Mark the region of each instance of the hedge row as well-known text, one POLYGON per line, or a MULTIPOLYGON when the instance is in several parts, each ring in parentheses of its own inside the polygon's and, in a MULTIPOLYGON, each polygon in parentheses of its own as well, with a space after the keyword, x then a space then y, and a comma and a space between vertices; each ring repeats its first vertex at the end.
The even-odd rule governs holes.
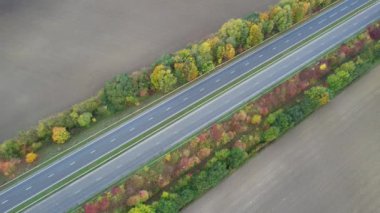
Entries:
MULTIPOLYGON (((184 193, 191 197, 196 197, 202 190, 195 190, 196 186, 186 182, 186 189, 178 189, 177 185, 185 181, 178 179, 184 176, 186 180, 197 174, 196 170, 206 162, 210 162, 210 157, 214 155, 213 160, 219 151, 226 148, 237 148, 244 152, 251 154, 255 152, 261 147, 274 140, 318 108, 326 103, 342 89, 355 79, 368 70, 375 60, 380 58, 380 23, 370 26, 367 31, 361 34, 332 53, 322 59, 314 65, 300 72, 268 93, 244 107, 225 121, 212 126, 177 149, 172 151, 151 165, 145 167, 117 185, 112 187, 104 193, 86 203, 80 211, 88 213, 118 211, 123 211, 137 204, 148 200, 162 190, 168 190, 177 194, 178 199, 193 200, 189 198, 182 198, 184 193), (338 80, 333 81, 331 76, 344 76, 338 80), (190 192, 195 196, 190 196, 189 187, 195 191, 190 192), (344 85, 337 89, 336 85, 344 85)), ((227 169, 229 171, 235 167, 226 162, 221 162, 223 170, 227 169)), ((207 170, 214 167, 206 167, 202 177, 209 177, 207 170)), ((149 208, 144 205, 140 205, 136 208, 149 208)), ((216 182, 223 176, 216 177, 216 182)), ((183 206, 179 201, 178 208, 183 206)), ((158 207, 149 207, 157 210, 158 207)), ((225 173, 221 171, 220 175, 225 173)), ((206 185, 214 185, 210 183, 206 185)))
POLYGON ((17 137, 3 142, 0 147, 0 171, 5 176, 15 176, 14 172, 18 164, 23 162, 32 163, 37 159, 37 151, 44 147, 49 146, 53 143, 62 144, 69 140, 72 135, 77 133, 103 117, 125 109, 132 105, 139 105, 145 96, 150 96, 156 93, 166 93, 187 82, 194 80, 199 76, 213 70, 218 65, 234 57, 247 49, 263 42, 263 40, 279 32, 283 31, 298 22, 330 4, 336 0, 283 0, 279 4, 260 14, 254 13, 243 19, 232 19, 224 24, 216 34, 203 41, 189 46, 172 54, 165 55, 155 62, 148 71, 138 71, 131 74, 124 73, 117 76, 105 84, 104 88, 99 91, 98 95, 75 105, 70 109, 48 118, 39 122, 38 126, 19 133, 17 137), (27 156, 36 156, 31 158, 27 156))

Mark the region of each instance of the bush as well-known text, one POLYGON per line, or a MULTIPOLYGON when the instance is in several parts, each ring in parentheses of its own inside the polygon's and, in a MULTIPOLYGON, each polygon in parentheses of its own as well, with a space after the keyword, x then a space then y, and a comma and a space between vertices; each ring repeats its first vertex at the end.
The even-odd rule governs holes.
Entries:
POLYGON ((57 143, 58 144, 62 144, 66 142, 70 137, 70 133, 67 131, 65 127, 54 127, 52 130, 52 138, 53 142, 57 143))
POLYGON ((36 153, 32 152, 31 152, 27 154, 25 158, 25 162, 30 164, 32 163, 37 159, 38 155, 36 153))
POLYGON ((92 114, 90 112, 86 112, 84 113, 79 116, 77 121, 80 126, 83 127, 88 127, 90 124, 92 120, 92 114))
POLYGON ((277 127, 270 127, 269 129, 264 132, 263 137, 264 141, 266 142, 270 142, 278 138, 280 134, 280 129, 277 127))

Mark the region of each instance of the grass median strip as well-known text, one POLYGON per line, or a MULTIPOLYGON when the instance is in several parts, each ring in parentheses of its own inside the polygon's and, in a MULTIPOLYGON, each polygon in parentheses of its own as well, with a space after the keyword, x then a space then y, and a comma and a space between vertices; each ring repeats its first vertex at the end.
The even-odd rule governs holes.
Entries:
MULTIPOLYGON (((238 84, 260 71, 281 59, 287 55, 283 53, 276 56, 276 59, 272 59, 273 61, 267 63, 253 70, 247 74, 238 79, 222 88, 213 94, 203 99, 199 102, 191 107, 185 112, 180 113, 177 118, 172 118, 163 122, 160 126, 153 129, 148 133, 142 135, 136 138, 130 143, 124 145, 116 149, 92 163, 88 166, 83 168, 77 172, 73 175, 67 178, 59 183, 40 193, 36 196, 14 209, 14 211, 21 211, 25 209, 35 203, 38 202, 51 194, 67 185, 97 168, 122 153, 126 150, 135 145, 139 142, 160 130, 160 129, 164 128, 172 123, 176 120, 180 119, 203 105, 238 84)), ((289 49, 287 52, 288 55, 290 51, 294 51, 317 36, 323 34, 329 29, 337 25, 337 23, 326 28, 322 31, 306 40, 294 47, 289 49)), ((350 17, 345 17, 339 21, 342 22, 350 17)), ((357 12, 347 16, 352 16, 359 12, 357 12)))

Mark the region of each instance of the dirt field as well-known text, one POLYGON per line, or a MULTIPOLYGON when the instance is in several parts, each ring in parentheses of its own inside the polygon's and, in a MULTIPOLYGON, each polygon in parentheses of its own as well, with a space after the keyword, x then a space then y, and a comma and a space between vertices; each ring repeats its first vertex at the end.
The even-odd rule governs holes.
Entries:
POLYGON ((103 85, 104 81, 119 73, 147 66, 162 54, 176 50, 185 46, 192 41, 196 41, 211 33, 216 31, 221 24, 230 18, 243 16, 252 11, 265 9, 268 5, 278 2, 278 0, 263 1, 259 0, 180 0, 176 1, 164 0, 62 0, 58 1, 46 0, 2 0, 0 6, 0 140, 13 136, 17 130, 25 128, 35 124, 41 118, 64 109, 77 102, 94 94, 103 85))
POLYGON ((269 146, 223 182, 184 210, 183 213, 228 213, 232 212, 279 213, 296 213, 300 212, 315 213, 328 213, 379 212, 380 206, 380 114, 380 66, 357 81, 338 96, 328 105, 316 112, 273 144, 269 146))

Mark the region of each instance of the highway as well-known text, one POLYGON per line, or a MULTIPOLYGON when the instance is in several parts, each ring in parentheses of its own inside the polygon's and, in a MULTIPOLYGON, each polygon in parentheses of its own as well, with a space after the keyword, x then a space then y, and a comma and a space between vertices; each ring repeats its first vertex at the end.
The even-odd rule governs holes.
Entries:
MULTIPOLYGON (((356 1, 345 1, 324 13, 287 33, 257 50, 248 54, 188 88, 108 133, 62 159, 43 169, 31 177, 2 192, 0 196, 0 212, 6 212, 56 183, 105 154, 145 132, 172 116, 174 116, 197 101, 211 94, 224 85, 269 60, 275 56, 302 41, 368 1, 358 0, 356 1)), ((285 59, 278 63, 277 70, 269 68, 242 84, 238 86, 168 127, 164 130, 144 141, 110 162, 63 189, 57 193, 30 209, 31 212, 47 212, 54 208, 56 212, 62 212, 85 200, 115 181, 131 172, 147 161, 158 155, 162 151, 169 149, 184 138, 192 134, 251 97, 258 94, 284 76, 292 73, 300 62, 304 63, 321 54, 332 44, 340 42, 351 33, 356 32, 374 17, 367 14, 365 19, 355 19, 357 25, 346 26, 345 28, 339 27, 340 31, 331 36, 324 39, 320 44, 313 42, 315 47, 303 52, 298 51, 285 59), (287 68, 294 68, 288 72, 287 68)))
POLYGON ((283 59, 271 65, 263 71, 241 83, 210 102, 151 137, 127 151, 103 166, 87 175, 41 202, 30 208, 27 212, 43 212, 49 209, 55 209, 56 212, 63 212, 74 206, 87 198, 89 194, 93 194, 107 187, 112 182, 116 181, 132 172, 142 164, 157 156, 162 152, 169 149, 190 136, 194 133, 213 123, 227 113, 232 111, 242 104, 250 100, 288 76, 292 75, 305 65, 313 61, 344 41, 365 28, 368 24, 380 19, 380 1, 374 6, 359 14, 320 37, 302 47, 283 59))

